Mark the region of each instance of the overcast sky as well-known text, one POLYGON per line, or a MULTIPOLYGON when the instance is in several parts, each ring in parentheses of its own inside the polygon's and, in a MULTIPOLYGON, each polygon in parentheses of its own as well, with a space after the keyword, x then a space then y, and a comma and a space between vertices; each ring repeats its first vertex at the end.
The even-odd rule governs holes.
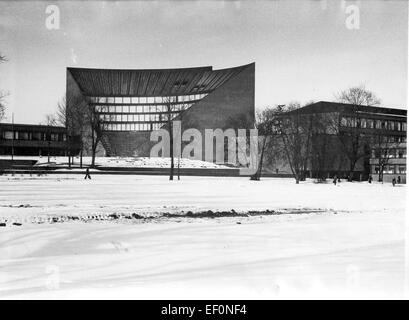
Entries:
POLYGON ((105 68, 166 68, 204 66, 210 65, 217 69, 256 62, 256 108, 262 108, 268 105, 283 104, 293 101, 334 100, 334 94, 340 90, 355 85, 363 84, 379 96, 386 107, 406 108, 407 102, 407 51, 408 5, 406 1, 317 1, 127 1, 121 2, 83 1, 28 1, 0 1, 0 51, 10 60, 0 66, 0 88, 10 92, 7 108, 7 121, 11 121, 11 112, 15 113, 15 122, 26 123, 38 123, 44 120, 46 114, 54 112, 58 101, 65 93, 66 66, 105 68), (45 23, 47 15, 46 6, 56 3, 60 10, 60 30, 48 30, 45 23), (346 25, 346 7, 357 4, 360 11, 360 29, 349 30, 346 25))

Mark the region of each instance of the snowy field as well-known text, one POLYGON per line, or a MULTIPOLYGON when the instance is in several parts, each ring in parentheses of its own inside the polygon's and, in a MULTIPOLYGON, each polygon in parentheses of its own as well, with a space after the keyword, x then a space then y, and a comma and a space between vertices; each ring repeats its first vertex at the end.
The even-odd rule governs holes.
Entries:
POLYGON ((264 179, 258 182, 243 178, 187 177, 171 182, 164 176, 93 176, 91 180, 83 180, 83 176, 65 175, 35 176, 0 176, 0 221, 4 226, 0 227, 0 298, 124 298, 155 299, 164 298, 226 298, 402 298, 404 294, 405 272, 405 209, 406 185, 393 187, 389 184, 367 183, 316 184, 310 181, 296 185, 292 179, 264 179), (233 212, 229 217, 212 218, 194 218, 194 214, 208 210, 233 212), (260 211, 270 210, 268 215, 241 215, 255 210, 260 211), (134 214, 148 219, 127 219, 134 214), (106 219, 114 213, 121 218, 113 220, 106 219), (67 219, 78 216, 79 220, 67 219))

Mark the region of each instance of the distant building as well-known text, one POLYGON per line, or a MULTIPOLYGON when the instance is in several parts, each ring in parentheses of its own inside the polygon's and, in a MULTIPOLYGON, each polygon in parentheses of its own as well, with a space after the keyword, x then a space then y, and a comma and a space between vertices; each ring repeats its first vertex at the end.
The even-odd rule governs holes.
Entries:
POLYGON ((166 127, 169 115, 172 120, 180 120, 182 124, 182 131, 193 127, 203 133, 205 129, 218 129, 237 128, 246 129, 254 127, 255 109, 254 105, 255 93, 255 63, 246 65, 228 69, 214 70, 210 67, 204 67, 173 69, 133 70, 72 68, 67 68, 67 108, 73 108, 73 101, 85 101, 85 105, 94 108, 104 121, 102 143, 106 156, 149 156, 151 148, 157 142, 150 142, 151 131, 166 127), (172 112, 167 112, 170 104, 172 112))
POLYGON ((64 127, 40 125, 18 124, 0 123, 0 155, 33 156, 63 156, 68 155, 69 150, 74 155, 78 154, 80 142, 77 137, 71 138, 67 137, 67 131, 64 127))
MULTIPOLYGON (((402 182, 406 182, 406 158, 407 110, 367 106, 356 106, 348 104, 320 101, 288 113, 290 114, 296 112, 303 115, 326 115, 335 120, 337 126, 335 130, 329 130, 327 135, 330 139, 326 146, 326 165, 323 172, 327 177, 336 175, 346 178, 349 174, 349 160, 343 151, 343 147, 335 132, 344 135, 345 139, 351 138, 356 132, 365 137, 359 147, 361 156, 354 169, 353 178, 357 180, 367 180, 370 174, 375 182, 379 179, 379 171, 383 169, 383 181, 388 182, 399 176, 402 182)), ((322 140, 324 136, 316 135, 312 137, 311 155, 308 162, 307 176, 317 177, 318 168, 322 165, 314 152, 315 148, 322 140)), ((283 162, 277 172, 290 173, 289 167, 283 162)))

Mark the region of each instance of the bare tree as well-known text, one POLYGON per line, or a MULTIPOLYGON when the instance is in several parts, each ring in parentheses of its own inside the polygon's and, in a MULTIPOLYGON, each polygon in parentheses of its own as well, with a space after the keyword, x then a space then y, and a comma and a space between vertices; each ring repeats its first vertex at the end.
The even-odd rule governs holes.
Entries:
MULTIPOLYGON (((5 118, 6 104, 5 99, 8 95, 9 94, 3 91, 0 91, 0 121, 5 118)), ((7 61, 7 59, 4 55, 0 53, 0 63, 3 63, 7 61)))
POLYGON ((367 146, 369 137, 362 132, 362 125, 363 121, 361 112, 362 106, 378 106, 380 101, 375 94, 368 90, 363 86, 357 86, 341 91, 337 96, 338 101, 344 103, 351 105, 343 119, 337 119, 333 126, 335 129, 344 153, 349 161, 349 180, 352 180, 354 170, 358 161, 369 154, 367 146), (345 126, 340 126, 343 120, 345 126), (344 130, 346 126, 348 129, 344 130))
POLYGON ((270 155, 270 158, 277 153, 273 149, 278 145, 276 139, 274 128, 274 123, 278 120, 278 116, 280 115, 279 109, 269 107, 263 110, 256 113, 255 125, 258 132, 259 153, 258 158, 258 164, 257 171, 249 179, 259 181, 261 177, 262 173, 264 159, 266 154, 270 155))
POLYGON ((51 126, 56 126, 57 124, 57 118, 55 114, 54 114, 51 113, 46 115, 44 121, 39 123, 41 125, 47 126, 47 131, 46 135, 47 139, 47 152, 48 162, 50 162, 50 153, 51 135, 51 126))
POLYGON ((372 142, 373 148, 374 156, 378 161, 379 172, 378 173, 378 181, 381 182, 383 181, 383 174, 389 162, 390 158, 396 157, 397 148, 399 147, 399 142, 395 141, 395 136, 386 136, 379 132, 373 136, 372 142))
POLYGON ((312 128, 313 124, 311 115, 307 114, 302 114, 299 110, 301 106, 299 103, 290 103, 287 107, 281 106, 277 107, 276 111, 280 116, 275 123, 275 130, 282 140, 283 152, 292 172, 297 184, 301 181, 305 180, 305 175, 311 151, 311 146, 312 128))
POLYGON ((331 113, 311 113, 312 128, 312 132, 311 155, 310 160, 311 170, 315 178, 319 181, 325 181, 330 171, 334 171, 335 164, 340 162, 342 153, 340 150, 339 142, 337 137, 334 133, 333 127, 334 115, 331 113))
POLYGON ((6 104, 5 99, 8 95, 7 93, 0 91, 0 121, 2 121, 5 117, 6 108, 6 104))
MULTIPOLYGON (((179 142, 180 146, 179 150, 178 159, 177 172, 178 180, 180 180, 180 168, 182 156, 183 146, 182 135, 182 131, 181 133, 180 140, 179 142)), ((187 109, 189 108, 189 104, 185 103, 186 102, 182 102, 178 105, 180 105, 180 112, 178 118, 178 119, 182 124, 184 114, 187 109)))
POLYGON ((164 102, 166 106, 166 112, 167 128, 169 131, 170 147, 169 145, 170 157, 170 167, 169 180, 173 180, 174 178, 174 171, 175 167, 174 162, 174 152, 173 147, 174 143, 173 128, 173 121, 172 121, 175 115, 174 112, 176 111, 176 107, 174 103, 175 101, 176 103, 176 98, 171 96, 169 96, 164 98, 164 102))
POLYGON ((58 120, 56 114, 55 114, 49 113, 51 114, 47 114, 45 117, 44 125, 49 126, 57 126, 58 124, 58 120))
POLYGON ((92 158, 91 163, 91 167, 95 167, 95 161, 97 149, 98 146, 102 141, 104 134, 107 129, 110 118, 108 106, 103 106, 101 105, 97 107, 92 104, 88 104, 86 109, 88 113, 86 119, 88 120, 88 124, 90 129, 91 153, 92 158))
POLYGON ((88 114, 87 109, 87 104, 85 100, 80 96, 76 97, 72 96, 68 102, 64 96, 58 103, 56 114, 55 114, 57 125, 64 126, 67 130, 67 152, 69 165, 71 165, 73 158, 71 152, 73 148, 74 139, 78 138, 80 145, 80 167, 82 168, 83 159, 84 141, 86 132, 89 131, 89 122, 87 118, 88 114))

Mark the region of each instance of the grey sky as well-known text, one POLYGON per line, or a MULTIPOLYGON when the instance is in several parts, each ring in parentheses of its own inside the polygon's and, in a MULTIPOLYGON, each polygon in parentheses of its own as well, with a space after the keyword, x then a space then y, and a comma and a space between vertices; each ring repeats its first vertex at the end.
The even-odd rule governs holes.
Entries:
POLYGON ((318 1, 311 1, 132 1, 118 2, 84 1, 12 2, 0 1, 0 51, 10 59, 8 63, 0 65, 0 88, 10 91, 7 114, 9 122, 13 110, 16 122, 37 123, 44 120, 46 114, 54 111, 58 100, 65 94, 65 74, 67 66, 106 68, 167 68, 212 65, 216 69, 256 62, 256 108, 295 101, 306 102, 312 100, 333 100, 336 92, 349 86, 363 84, 379 96, 384 106, 402 108, 407 106, 407 49, 408 5, 406 1, 318 1), (58 4, 61 16, 61 29, 49 30, 45 27, 46 7, 51 4, 58 4), (356 3, 360 9, 360 30, 349 30, 345 25, 345 7, 356 3))

